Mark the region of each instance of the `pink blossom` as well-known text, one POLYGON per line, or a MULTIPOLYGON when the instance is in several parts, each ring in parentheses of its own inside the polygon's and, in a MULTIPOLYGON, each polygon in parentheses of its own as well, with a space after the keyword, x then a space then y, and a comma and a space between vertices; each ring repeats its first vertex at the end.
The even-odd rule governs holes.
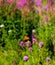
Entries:
POLYGON ((43 42, 40 42, 39 45, 40 48, 43 47, 44 43, 43 45, 43 42))
POLYGON ((47 57, 46 60, 46 62, 50 63, 50 59, 51 61, 50 57, 47 57))
POLYGON ((19 8, 24 6, 26 4, 26 0, 22 0, 16 3, 16 8, 19 9, 19 8))
POLYGON ((36 0, 36 6, 40 6, 42 4, 42 0, 36 0))
POLYGON ((19 42, 20 46, 23 46, 25 44, 23 43, 25 42, 21 41, 19 42))
POLYGON ((28 56, 24 56, 23 59, 25 61, 26 61, 30 58, 28 56))
POLYGON ((5 0, 6 3, 12 4, 14 1, 15 0, 5 0))
POLYGON ((2 6, 2 0, 0 0, 0 6, 2 6))
POLYGON ((53 3, 55 1, 53 0, 47 0, 48 3, 53 3))
POLYGON ((33 37, 32 38, 32 42, 34 45, 37 41, 37 39, 33 37))
POLYGON ((39 12, 40 11, 36 10, 36 14, 39 14, 39 12))
POLYGON ((31 47, 29 47, 28 50, 31 51, 34 49, 31 47))
POLYGON ((49 5, 46 5, 44 8, 44 10, 47 10, 45 11, 49 10, 49 5))

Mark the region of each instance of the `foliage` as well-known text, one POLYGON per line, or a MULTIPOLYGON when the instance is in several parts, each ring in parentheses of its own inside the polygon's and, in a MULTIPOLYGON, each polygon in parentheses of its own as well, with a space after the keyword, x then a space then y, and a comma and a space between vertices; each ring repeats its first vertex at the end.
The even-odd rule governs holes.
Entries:
POLYGON ((55 56, 54 58, 55 54, 54 56, 55 52, 55 13, 54 11, 55 3, 53 3, 53 2, 49 0, 51 2, 47 2, 47 0, 43 1, 45 0, 40 1, 42 0, 34 0, 36 1, 31 0, 26 2, 26 0, 21 0, 19 5, 19 1, 15 0, 0 0, 0 60, 1 58, 0 63, 0 65, 55 65, 55 56), (23 57, 26 56, 28 57, 28 60, 26 61, 23 60, 23 57), (25 35, 27 37, 29 37, 29 40, 24 40, 25 35), (23 44, 20 45, 20 41, 24 42, 23 43, 23 44), (32 37, 34 35, 34 40, 33 42, 32 37), (40 42, 44 43, 41 46, 40 42), (46 58, 50 59, 51 60, 46 60, 46 58), (31 31, 35 30, 34 31, 34 32, 31 31), (31 50, 30 48, 31 45, 31 50))

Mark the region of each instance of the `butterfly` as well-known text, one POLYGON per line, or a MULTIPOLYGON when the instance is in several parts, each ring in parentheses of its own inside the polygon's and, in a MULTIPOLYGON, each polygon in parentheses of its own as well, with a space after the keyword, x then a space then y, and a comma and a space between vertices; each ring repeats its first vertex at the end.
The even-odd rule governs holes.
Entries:
POLYGON ((30 40, 29 39, 29 37, 28 36, 24 36, 24 41, 30 40))

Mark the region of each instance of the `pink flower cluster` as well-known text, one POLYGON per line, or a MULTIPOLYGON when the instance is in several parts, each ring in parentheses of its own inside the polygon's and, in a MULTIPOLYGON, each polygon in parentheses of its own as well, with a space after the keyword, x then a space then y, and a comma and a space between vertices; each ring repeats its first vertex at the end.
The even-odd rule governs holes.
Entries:
POLYGON ((16 8, 19 9, 19 8, 24 6, 26 4, 26 0, 21 0, 18 2, 16 2, 16 8))
POLYGON ((42 0, 36 0, 36 6, 40 6, 42 4, 42 0))
POLYGON ((13 0, 5 0, 6 3, 11 4, 15 1, 13 0))
POLYGON ((47 0, 48 3, 53 3, 55 1, 53 0, 47 0))
POLYGON ((0 6, 2 6, 2 0, 0 0, 0 6))

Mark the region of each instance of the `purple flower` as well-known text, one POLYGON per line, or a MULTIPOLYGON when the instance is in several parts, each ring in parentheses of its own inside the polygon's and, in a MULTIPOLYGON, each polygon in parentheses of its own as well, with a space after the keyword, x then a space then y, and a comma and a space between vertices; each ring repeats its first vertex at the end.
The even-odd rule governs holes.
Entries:
POLYGON ((0 6, 2 6, 2 2, 4 1, 0 0, 0 6))
POLYGON ((43 47, 44 43, 43 45, 43 42, 40 42, 39 45, 40 48, 43 47))
POLYGON ((42 4, 42 0, 36 0, 36 6, 40 6, 42 4))
POLYGON ((48 57, 46 59, 47 62, 50 62, 51 59, 48 57))
POLYGON ((34 45, 37 41, 35 30, 34 28, 32 31, 32 42, 34 45))
POLYGON ((32 47, 29 47, 28 50, 31 51, 33 50, 32 47))
POLYGON ((35 37, 32 37, 32 43, 35 44, 37 40, 35 37))
POLYGON ((23 40, 22 42, 21 40, 19 44, 21 45, 19 46, 21 46, 25 45, 24 44, 23 40))
POLYGON ((14 1, 15 0, 5 0, 6 3, 12 4, 14 1))
POLYGON ((18 9, 22 7, 26 4, 26 0, 22 0, 16 3, 16 8, 18 9))
POLYGON ((36 10, 36 14, 39 14, 39 12, 40 11, 36 10))
POLYGON ((53 3, 55 1, 53 0, 47 0, 48 3, 53 3))
POLYGON ((45 11, 49 10, 49 5, 46 5, 44 8, 45 11))
POLYGON ((30 58, 28 56, 24 56, 23 59, 25 61, 26 61, 30 58))

